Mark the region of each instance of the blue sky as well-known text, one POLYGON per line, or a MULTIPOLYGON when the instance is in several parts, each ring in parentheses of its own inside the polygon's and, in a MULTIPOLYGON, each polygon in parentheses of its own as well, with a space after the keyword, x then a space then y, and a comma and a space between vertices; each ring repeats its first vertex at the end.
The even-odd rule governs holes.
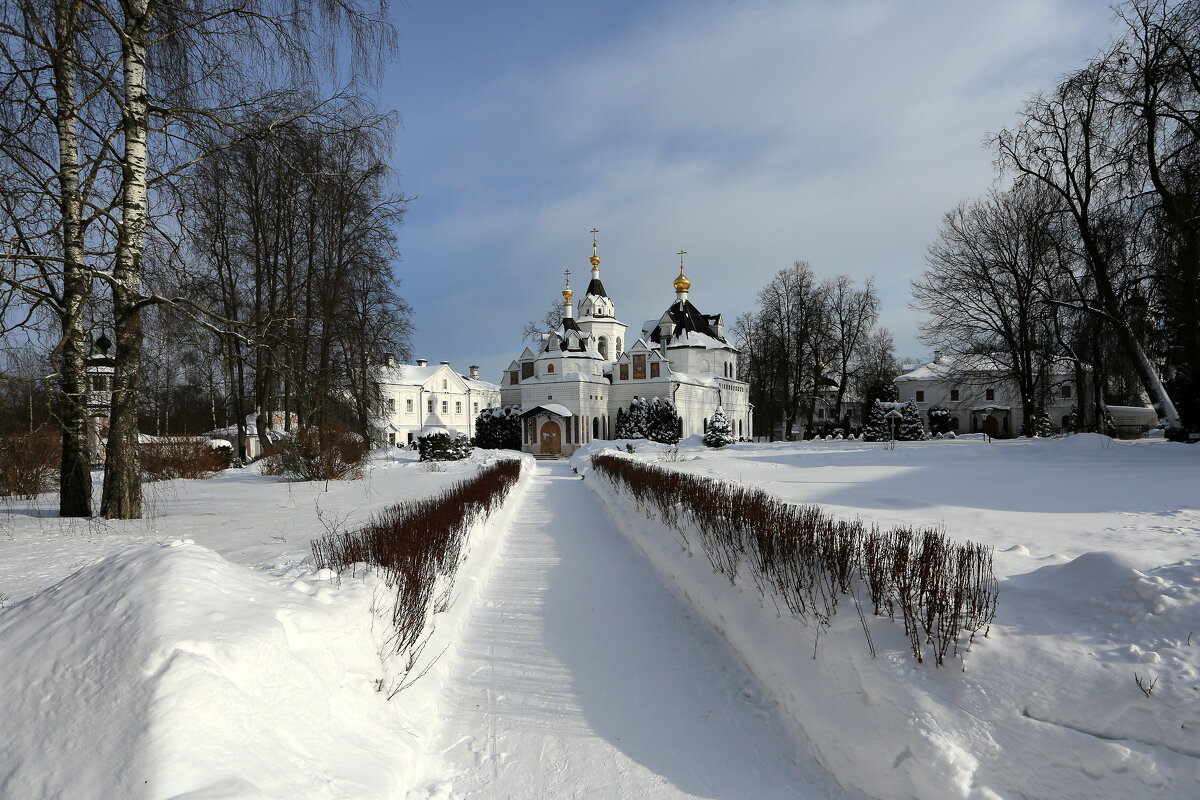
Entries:
POLYGON ((926 249, 947 209, 985 190, 994 176, 984 134, 1012 123, 1023 99, 1084 62, 1114 31, 1109 6, 1094 0, 912 1, 743 0, 739 2, 410 0, 392 7, 401 56, 382 81, 382 103, 403 117, 393 158, 401 189, 414 198, 400 235, 402 292, 415 309, 414 356, 451 361, 457 370, 478 363, 491 381, 520 351, 523 324, 542 316, 561 289, 563 268, 571 268, 577 289, 587 280, 591 227, 600 228, 602 276, 622 320, 635 329, 670 305, 680 249, 686 249, 692 301, 706 313, 725 313, 727 321, 753 306, 756 292, 777 272, 799 259, 810 262, 818 276, 874 276, 901 355, 921 355, 918 315, 909 308, 909 281, 922 272, 926 249))

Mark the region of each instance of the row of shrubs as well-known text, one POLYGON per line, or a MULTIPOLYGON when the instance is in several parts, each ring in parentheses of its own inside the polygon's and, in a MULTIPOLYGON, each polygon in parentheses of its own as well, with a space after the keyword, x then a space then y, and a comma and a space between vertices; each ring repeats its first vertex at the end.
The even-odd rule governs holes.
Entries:
POLYGON ((381 573, 386 585, 395 590, 391 619, 390 651, 398 657, 402 676, 390 693, 390 697, 408 685, 403 678, 411 673, 428 640, 426 629, 431 610, 444 611, 449 603, 456 571, 463 557, 468 531, 498 508, 520 477, 521 461, 507 458, 484 467, 474 477, 458 482, 434 498, 405 501, 375 514, 362 530, 326 535, 312 541, 312 555, 318 568, 353 572, 361 565, 381 573))
POLYGON ((759 489, 654 466, 622 456, 604 453, 592 456, 592 466, 630 496, 641 510, 656 509, 661 520, 679 532, 690 550, 692 533, 716 572, 735 582, 740 573, 751 580, 765 597, 780 600, 792 614, 815 625, 819 636, 829 625, 841 599, 848 595, 855 603, 872 656, 875 651, 857 593, 858 585, 864 586, 875 614, 901 620, 918 663, 930 654, 940 667, 947 655, 964 653, 978 632, 987 630, 996 612, 997 584, 992 567, 992 549, 974 542, 953 542, 941 529, 900 527, 886 530, 856 520, 838 520, 815 505, 790 505, 759 489))

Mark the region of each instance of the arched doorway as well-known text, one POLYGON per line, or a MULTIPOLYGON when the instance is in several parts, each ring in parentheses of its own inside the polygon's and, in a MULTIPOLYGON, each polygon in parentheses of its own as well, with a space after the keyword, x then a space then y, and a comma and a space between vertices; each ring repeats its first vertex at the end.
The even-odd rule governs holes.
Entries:
POLYGON ((984 433, 991 437, 996 438, 999 434, 999 420, 993 415, 988 415, 983 421, 982 427, 984 433))
POLYGON ((561 429, 558 423, 552 420, 548 420, 541 425, 540 444, 540 449, 541 453, 550 454, 561 454, 561 429))
POLYGON ((592 439, 600 439, 600 423, 599 418, 593 416, 592 423, 592 439))

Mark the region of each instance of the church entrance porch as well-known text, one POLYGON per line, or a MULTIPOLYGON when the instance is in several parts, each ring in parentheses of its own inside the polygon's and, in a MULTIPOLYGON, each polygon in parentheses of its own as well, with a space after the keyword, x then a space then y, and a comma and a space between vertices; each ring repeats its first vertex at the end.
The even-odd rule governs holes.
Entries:
POLYGON ((558 423, 552 420, 548 420, 542 423, 539 442, 541 453, 557 455, 561 454, 561 429, 558 423))
POLYGON ((522 439, 522 450, 532 454, 554 457, 571 454, 578 446, 578 432, 579 418, 567 407, 561 404, 548 403, 534 407, 521 414, 523 428, 522 439))

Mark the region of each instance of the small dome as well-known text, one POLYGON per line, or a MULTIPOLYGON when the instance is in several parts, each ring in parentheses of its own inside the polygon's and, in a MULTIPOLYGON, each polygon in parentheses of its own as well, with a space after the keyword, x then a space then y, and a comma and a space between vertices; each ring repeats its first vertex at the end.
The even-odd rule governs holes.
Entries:
POLYGON ((600 266, 601 261, 600 257, 595 254, 590 258, 590 262, 594 268, 600 266))
POLYGON ((690 289, 691 281, 686 277, 682 264, 681 266, 679 275, 675 280, 673 285, 677 292, 686 292, 690 289))

